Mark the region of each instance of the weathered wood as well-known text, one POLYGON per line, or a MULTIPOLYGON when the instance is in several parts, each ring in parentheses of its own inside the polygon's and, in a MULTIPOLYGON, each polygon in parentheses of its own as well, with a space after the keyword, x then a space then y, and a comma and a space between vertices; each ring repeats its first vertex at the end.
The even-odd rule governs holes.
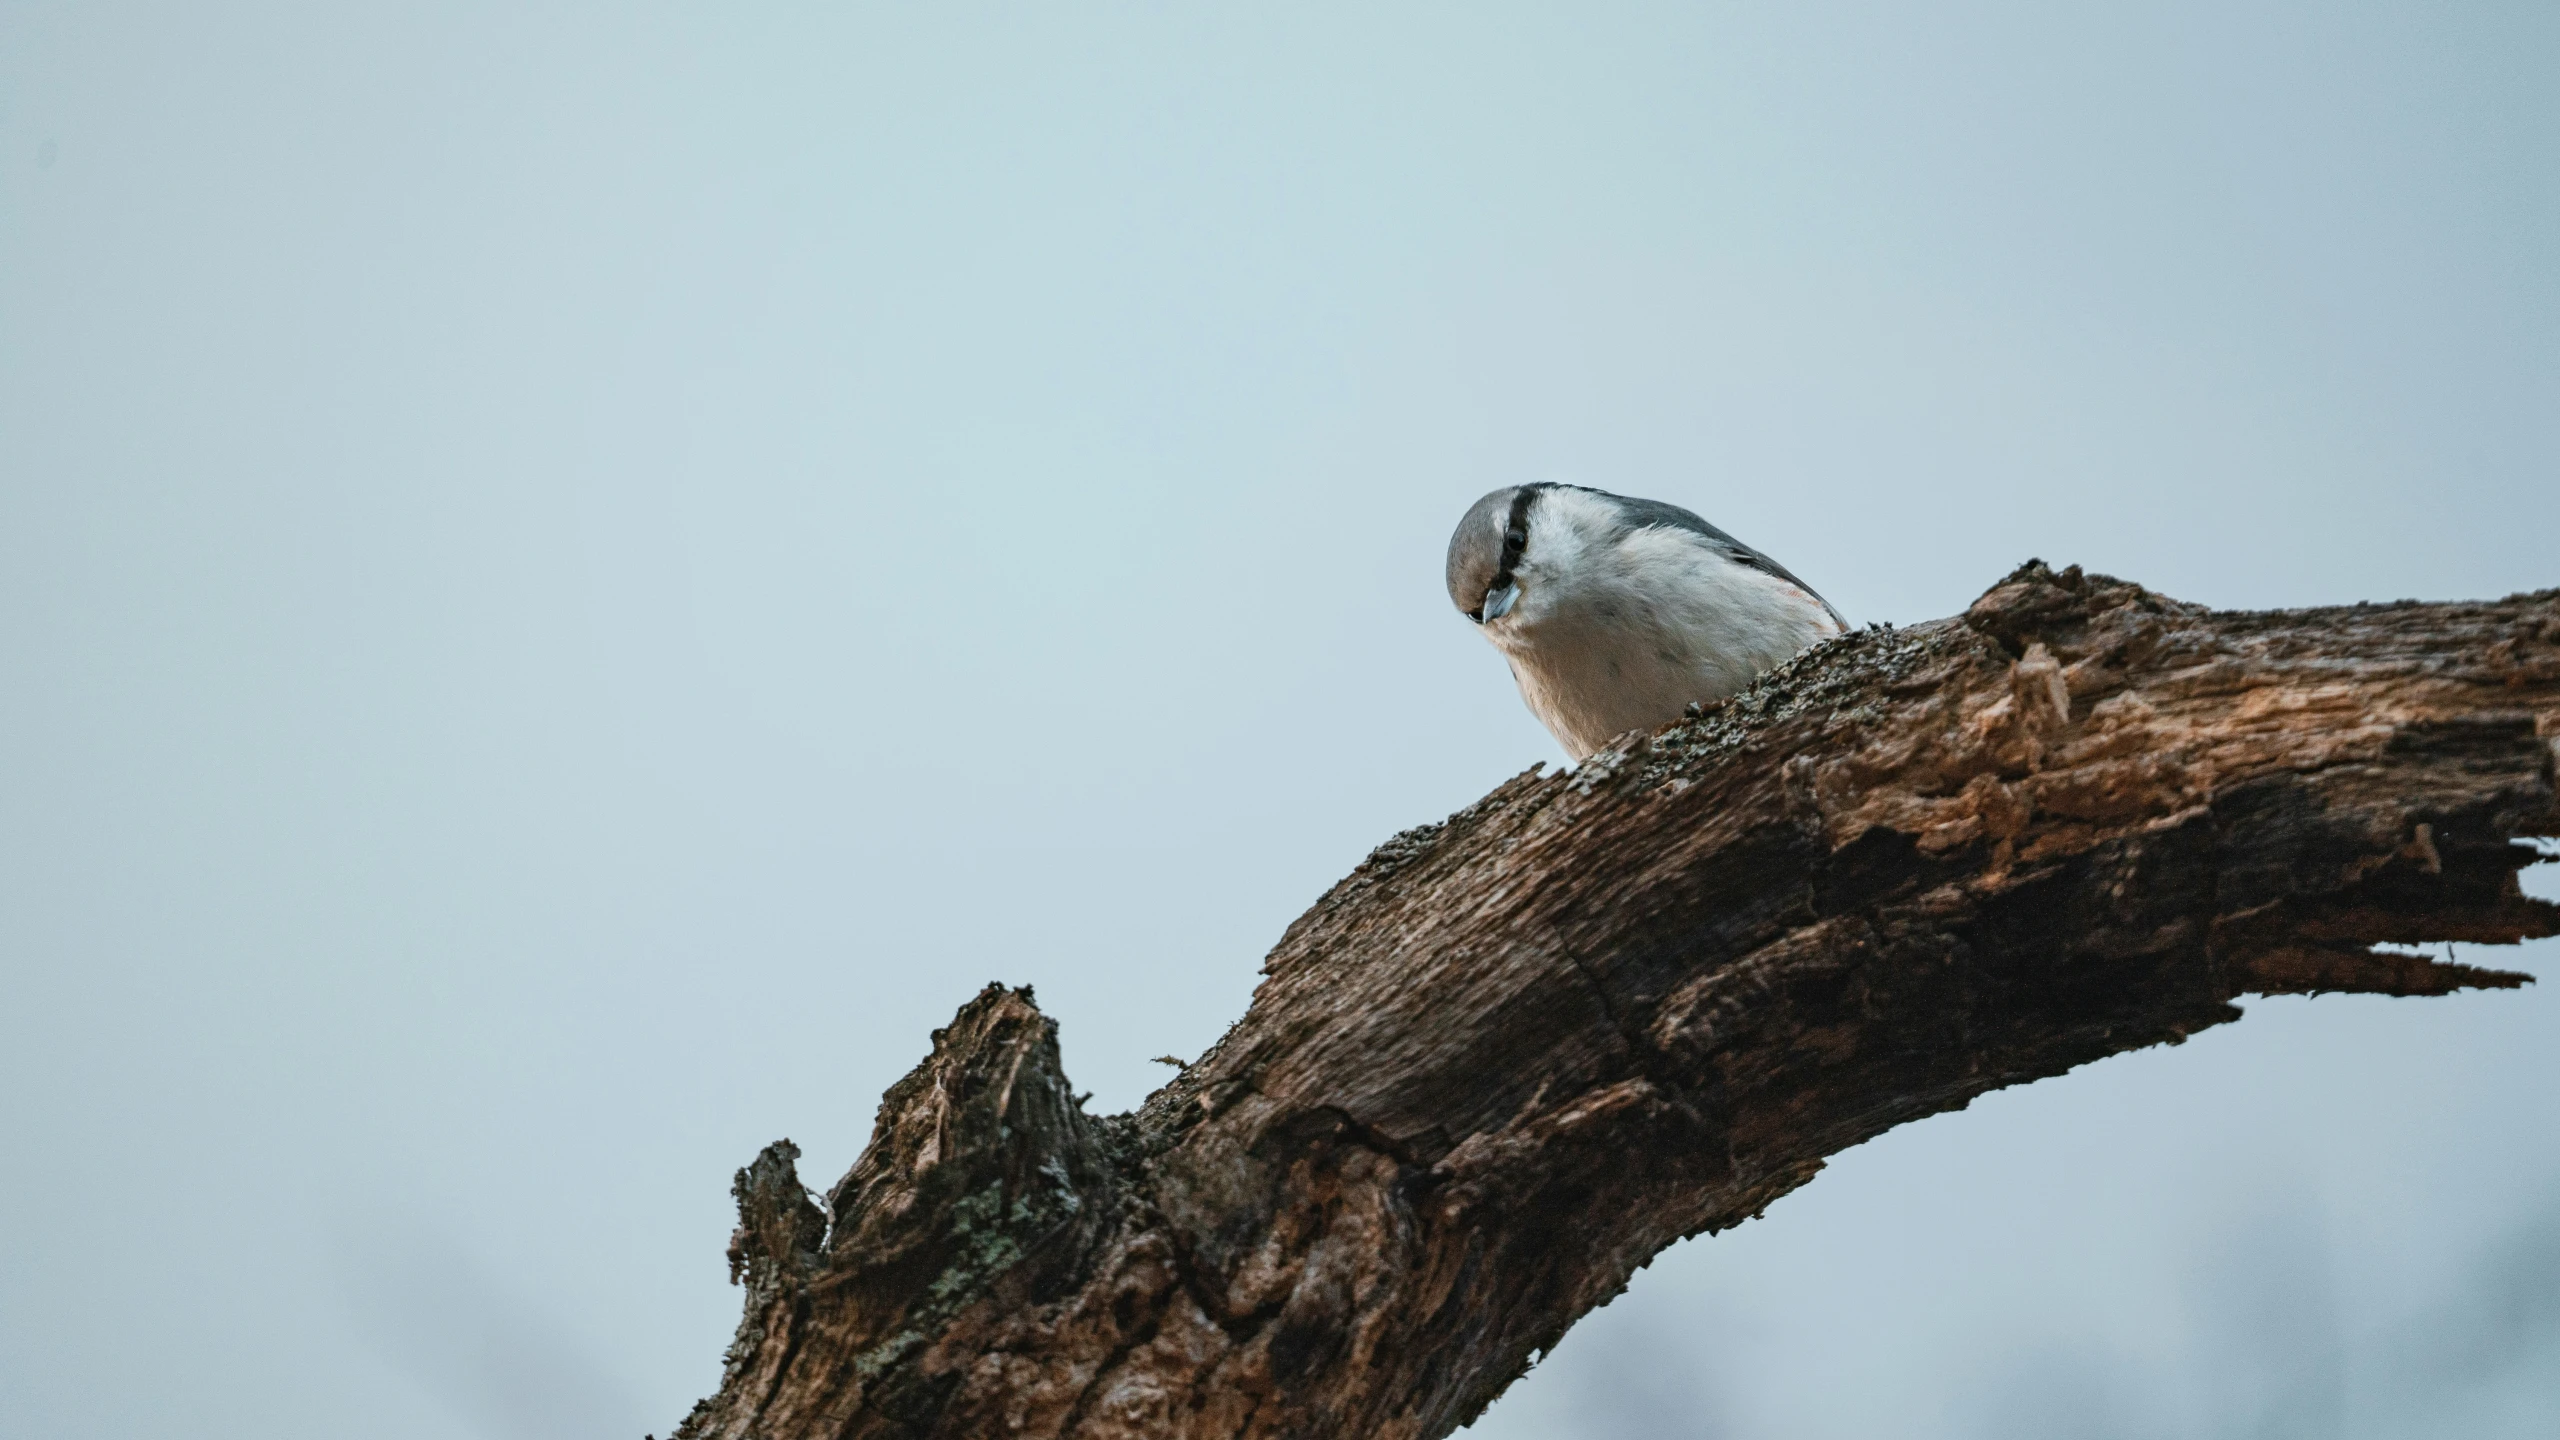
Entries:
POLYGON ((1029 991, 988 987, 884 1100, 870 1147, 820 1210, 801 1188, 785 1141, 740 1173, 733 1266, 748 1302, 722 1385, 676 1432, 682 1437, 1429 1437, 1457 1428, 1665 1245, 1751 1218, 1847 1146, 1980 1095, 2237 1018, 2236 995, 2334 990, 2422 996, 2525 979, 2372 946, 2508 942, 2560 932, 2560 909, 2521 895, 2515 873, 2538 853, 2519 837, 2560 835, 2560 591, 2476 604, 2406 604, 2258 614, 2212 613, 2115 580, 2029 564, 1954 620, 1831 641, 1710 714, 1614 745, 1569 774, 1524 774, 1448 820, 1391 839, 1283 935, 1246 1017, 1132 1116, 1084 1117, 1029 991))

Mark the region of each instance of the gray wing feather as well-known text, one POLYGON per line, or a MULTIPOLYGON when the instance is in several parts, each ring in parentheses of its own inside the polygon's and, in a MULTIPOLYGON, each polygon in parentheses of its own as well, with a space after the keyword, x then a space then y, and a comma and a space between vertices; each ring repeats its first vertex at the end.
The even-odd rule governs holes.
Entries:
POLYGON ((1844 629, 1849 628, 1845 620, 1826 598, 1769 556, 1744 543, 1694 513, 1676 505, 1658 501, 1614 495, 1609 492, 1593 490, 1615 502, 1629 529, 1668 528, 1690 532, 1713 544, 1737 562, 1779 578, 1811 595, 1844 629))

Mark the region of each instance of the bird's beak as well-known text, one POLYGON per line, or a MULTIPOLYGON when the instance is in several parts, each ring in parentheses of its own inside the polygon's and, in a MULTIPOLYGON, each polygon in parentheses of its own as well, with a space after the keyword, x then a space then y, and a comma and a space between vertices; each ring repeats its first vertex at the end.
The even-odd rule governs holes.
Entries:
POLYGON ((1511 610, 1518 600, 1521 592, 1515 581, 1488 591, 1481 612, 1482 622, 1490 622, 1500 618, 1511 610))

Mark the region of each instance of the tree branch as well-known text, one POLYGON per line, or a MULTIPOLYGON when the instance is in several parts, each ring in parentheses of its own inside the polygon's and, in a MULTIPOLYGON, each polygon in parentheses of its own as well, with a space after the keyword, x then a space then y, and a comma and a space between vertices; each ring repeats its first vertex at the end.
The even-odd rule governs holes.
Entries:
POLYGON ((2117 581, 2029 563, 1956 619, 1830 641, 1723 706, 1650 736, 1628 736, 1568 774, 1524 773, 1445 822, 1395 836, 1286 931, 1246 1017, 1133 1115, 1085 1117, 1029 991, 988 987, 885 1098, 869 1148, 819 1210, 801 1188, 785 1141, 740 1173, 732 1263, 748 1300, 721 1386, 676 1432, 681 1440, 987 1436, 1440 1437, 1466 1421, 1664 1246, 1753 1217, 1848 1146, 1985 1093, 2238 1018, 2237 995, 2339 991, 2421 996, 2526 980, 2375 945, 2504 944, 2560 932, 2560 908, 2522 896, 2515 875, 2560 828, 2560 590, 2491 602, 2217 614, 2117 581))

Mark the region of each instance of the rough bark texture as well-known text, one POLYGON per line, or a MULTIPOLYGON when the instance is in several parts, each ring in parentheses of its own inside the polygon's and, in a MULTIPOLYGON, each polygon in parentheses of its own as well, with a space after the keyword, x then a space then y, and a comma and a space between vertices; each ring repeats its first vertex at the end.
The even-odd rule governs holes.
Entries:
POLYGON ((2373 945, 2503 944, 2560 931, 2560 909, 2522 896, 2515 874, 2560 827, 2560 590, 2495 602, 2216 614, 2113 580, 2029 564, 1953 621, 1855 634, 1807 653, 1729 704, 1651 736, 1627 737, 1568 774, 1524 774, 1448 820, 1391 839, 1283 935, 1247 1016, 1134 1115, 1083 1115, 1029 991, 989 986, 884 1100, 868 1151, 819 1207, 802 1188, 785 1141, 740 1173, 732 1265, 747 1307, 721 1386, 678 1437, 1431 1437, 1457 1428, 1667 1244, 1749 1219, 1850 1145, 1985 1093, 2237 1018, 2236 995, 2332 991, 2425 995, 2524 980, 2373 945))

